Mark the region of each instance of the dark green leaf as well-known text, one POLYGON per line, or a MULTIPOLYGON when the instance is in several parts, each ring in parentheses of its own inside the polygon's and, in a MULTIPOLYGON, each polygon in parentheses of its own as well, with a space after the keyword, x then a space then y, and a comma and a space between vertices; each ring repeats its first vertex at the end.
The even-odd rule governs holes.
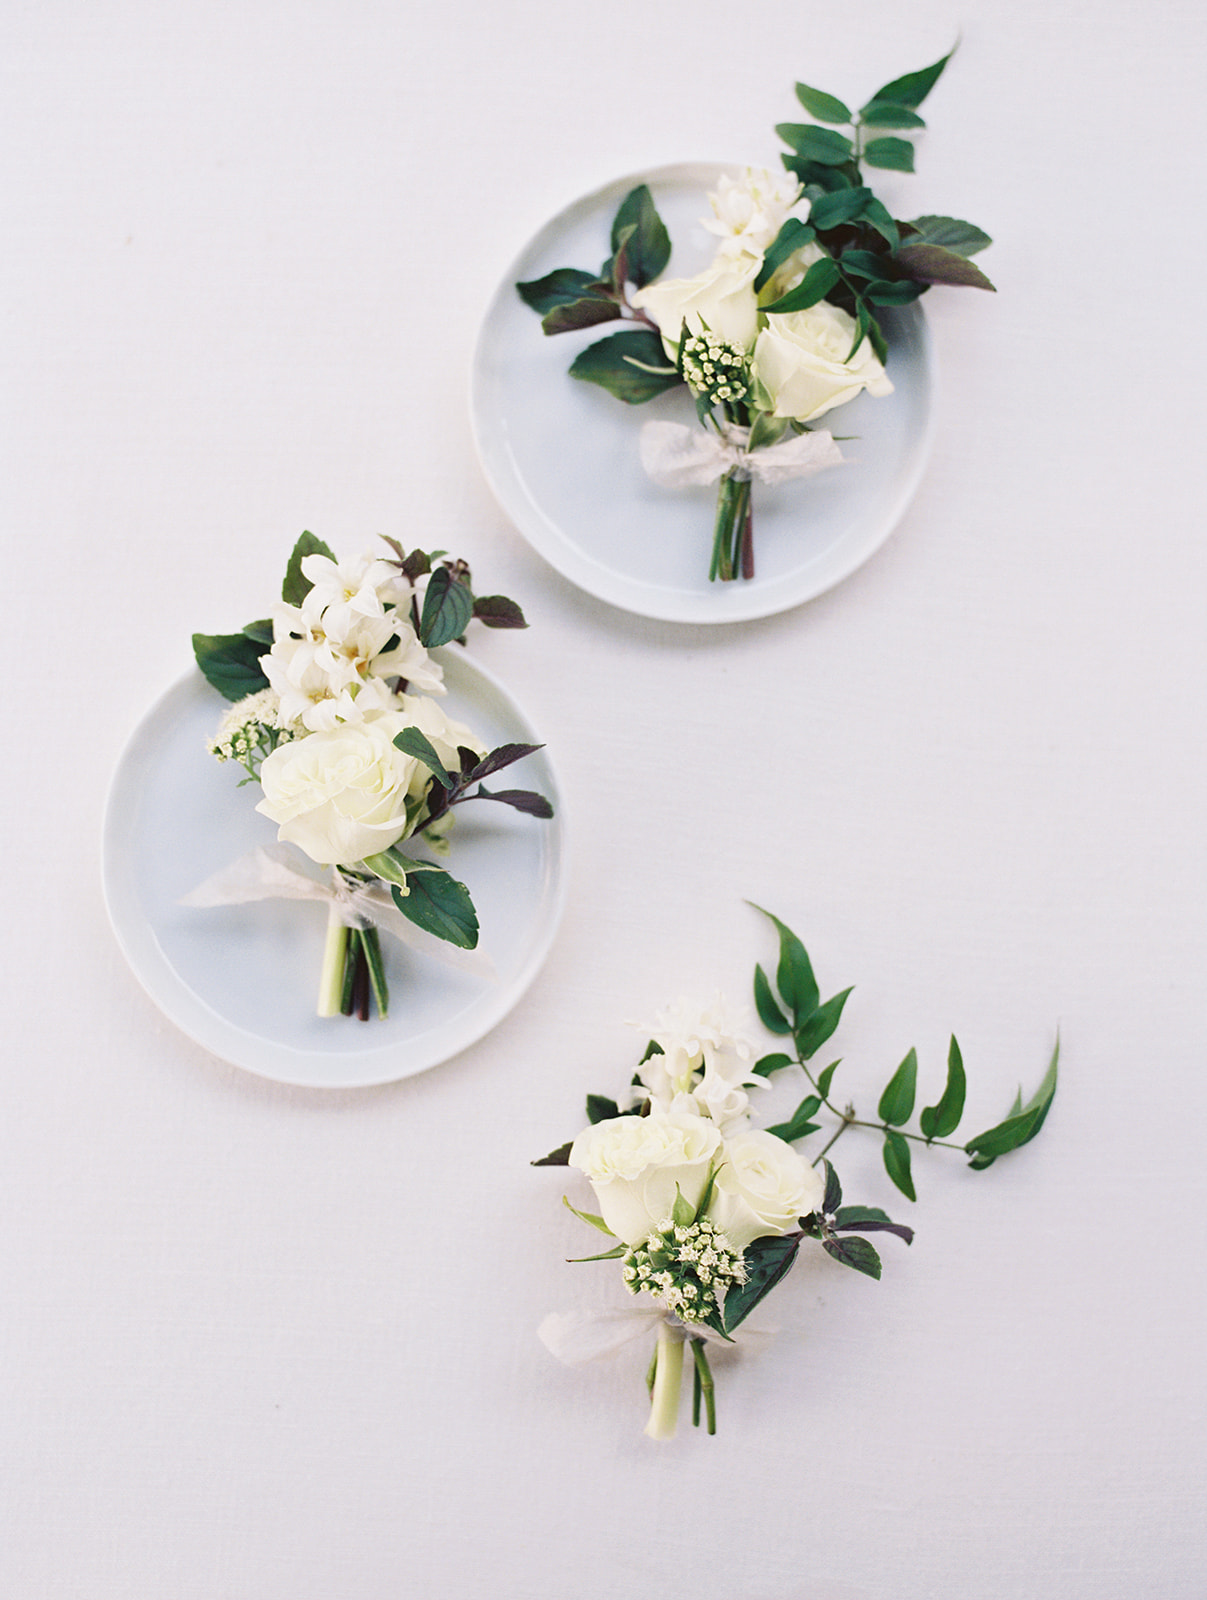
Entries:
POLYGON ((586 1101, 586 1112, 589 1123, 594 1124, 606 1120, 614 1119, 620 1115, 619 1107, 616 1101, 597 1094, 588 1094, 586 1101))
POLYGON ((914 146, 907 140, 889 136, 870 140, 863 150, 863 160, 872 167, 910 173, 914 171, 914 146))
POLYGON ((523 629, 528 626, 523 611, 517 603, 504 596, 495 595, 491 596, 475 597, 473 605, 473 617, 488 627, 498 629, 523 629))
POLYGON ((800 1237, 789 1235, 756 1238, 743 1252, 748 1281, 730 1289, 726 1296, 724 1311, 724 1331, 729 1334, 749 1315, 757 1305, 782 1279, 793 1265, 800 1243, 800 1237))
MULTIPOLYGON (((776 917, 759 906, 754 906, 775 925, 779 939, 779 959, 776 978, 780 996, 795 1018, 807 1017, 817 1005, 819 994, 818 987, 807 951, 798 936, 776 917)), ((788 1031, 775 1028, 771 1031, 788 1031)))
POLYGON ((616 300, 597 296, 588 296, 583 298, 556 306, 542 318, 542 330, 547 335, 553 335, 620 319, 621 312, 616 300))
POLYGON ((927 215, 913 219, 910 225, 919 237, 910 236, 909 243, 928 243, 938 245, 958 255, 970 257, 991 244, 993 240, 978 227, 960 219, 936 215, 927 215))
POLYGON ((461 637, 473 615, 473 596, 468 586, 453 578, 447 566, 440 566, 433 571, 428 582, 418 632, 420 643, 427 648, 433 648, 461 637))
POLYGON ((850 109, 839 99, 802 83, 796 83, 796 95, 808 113, 820 122, 840 125, 851 124, 853 120, 853 115, 850 109))
POLYGON ((598 341, 579 354, 569 369, 571 376, 600 386, 627 404, 640 404, 680 384, 682 380, 677 371, 650 371, 646 368, 665 368, 669 365, 660 338, 655 332, 642 330, 617 333, 598 341))
POLYGON ((836 1228, 843 1231, 870 1232, 890 1232, 901 1238, 907 1245, 912 1243, 915 1231, 906 1225, 895 1224, 880 1208, 851 1206, 839 1208, 835 1218, 836 1228))
POLYGON ((979 1170, 990 1165, 997 1157, 1022 1146, 1037 1135, 1045 1121, 1057 1088, 1059 1045, 1058 1039, 1046 1074, 1039 1088, 1029 1101, 1004 1121, 969 1141, 964 1148, 975 1159, 969 1164, 979 1170))
POLYGON ((816 199, 810 208, 809 221, 820 233, 853 221, 861 216, 867 203, 872 197, 872 191, 864 185, 835 191, 816 199))
POLYGON ((301 572, 301 562, 307 555, 320 554, 335 562, 335 555, 325 542, 308 531, 304 531, 298 539, 290 556, 282 589, 282 597, 286 604, 300 606, 313 585, 301 572))
POLYGON ((832 1080, 837 1068, 840 1064, 841 1058, 827 1065, 817 1078, 818 1089, 824 1100, 828 1097, 832 1080))
POLYGON ((908 280, 883 280, 867 284, 864 291, 867 299, 873 304, 878 306, 910 304, 924 291, 924 286, 908 280))
POLYGON ((840 166, 850 161, 853 153, 853 145, 850 139, 831 130, 810 124, 781 124, 776 127, 776 134, 792 148, 798 157, 806 161, 824 166, 840 166))
POLYGON ((869 127, 904 128, 924 128, 925 124, 923 120, 916 112, 901 104, 890 101, 873 100, 861 110, 860 117, 862 124, 869 127))
POLYGON ((879 1101, 878 1114, 881 1120, 894 1126, 899 1126, 907 1122, 913 1111, 916 1091, 917 1060, 916 1051, 911 1048, 888 1083, 879 1101))
POLYGON ((268 686, 268 681, 259 664, 261 656, 265 654, 265 647, 242 633, 226 636, 209 636, 199 633, 192 636, 192 644, 198 666, 209 683, 228 701, 235 702, 268 686))
POLYGON ((765 1027, 774 1034, 785 1035, 791 1032, 791 1024, 785 1019, 775 1002, 769 981, 760 964, 756 966, 754 980, 754 998, 759 1017, 765 1027))
POLYGON ((263 619, 245 625, 242 631, 244 636, 263 646, 264 650, 268 651, 274 643, 275 633, 272 621, 268 619, 263 619))
POLYGON ((888 257, 869 250, 851 249, 843 252, 839 260, 839 264, 844 274, 875 280, 881 280, 889 266, 888 257))
POLYGON ((931 66, 908 74, 889 82, 875 93, 869 104, 885 101, 913 108, 919 106, 925 99, 942 73, 953 52, 949 53, 931 66))
POLYGON ((488 791, 484 785, 480 785, 470 799, 486 799, 505 804, 522 813, 546 820, 551 819, 555 814, 553 805, 546 797, 535 791, 522 790, 488 791))
POLYGON ((853 989, 849 988, 834 996, 819 1007, 797 1028, 794 1037, 798 1052, 804 1060, 809 1060, 824 1043, 831 1037, 838 1027, 845 1004, 853 989))
POLYGON ((811 1094, 802 1101, 788 1122, 769 1127, 767 1131, 788 1143, 800 1139, 817 1130, 819 1125, 809 1120, 822 1105, 821 1097, 811 1094))
POLYGON ((920 1128, 926 1139, 945 1138, 957 1127, 963 1112, 966 1088, 966 1076, 958 1044, 953 1034, 949 1048, 947 1079, 942 1097, 935 1106, 924 1108, 920 1115, 920 1128))
POLYGON ((529 1163, 535 1167, 548 1166, 568 1166, 570 1152, 572 1148, 573 1141, 568 1141, 544 1157, 534 1160, 529 1163))
POLYGON ((439 938, 460 948, 474 949, 478 942, 478 920, 468 890, 440 868, 408 872, 406 895, 398 886, 392 886, 391 895, 398 909, 412 923, 439 938))
POLYGON ((881 1276, 882 1267, 878 1252, 865 1238, 824 1238, 823 1247, 830 1256, 845 1266, 878 1280, 881 1276))
POLYGON ((909 1144, 902 1135, 890 1129, 886 1131, 883 1152, 884 1165, 890 1178, 899 1190, 911 1201, 916 1201, 916 1196, 911 1174, 911 1164, 909 1144))
POLYGON ((873 229, 883 237, 892 249, 896 249, 900 239, 900 234, 896 223, 883 203, 873 197, 867 203, 864 209, 864 218, 873 229))
POLYGON ((799 285, 777 300, 762 308, 767 314, 783 314, 807 309, 821 301, 841 278, 839 268, 831 258, 824 257, 811 265, 799 285))
POLYGON ((771 1073, 794 1064, 793 1058, 782 1052, 763 1056, 754 1064, 752 1071, 757 1075, 764 1077, 769 1077, 771 1073))
POLYGON ((517 292, 528 306, 542 316, 560 305, 570 304, 587 296, 593 289, 598 295, 598 280, 593 273, 571 268, 559 268, 542 278, 516 284, 517 292))
POLYGON ((842 1188, 837 1174, 832 1164, 828 1159, 824 1159, 824 1166, 826 1185, 822 1208, 826 1215, 836 1214, 841 1205, 842 1197, 842 1188))
POLYGON ((848 189, 856 184, 851 174, 856 170, 853 165, 839 167, 829 166, 789 153, 781 153, 781 162, 786 170, 796 176, 807 189, 828 192, 848 189))
POLYGON ((917 243, 910 239, 900 246, 893 258, 915 281, 922 283, 973 287, 994 291, 994 285, 976 264, 956 252, 932 243, 917 243))
POLYGON ((760 291, 777 269, 794 253, 815 239, 817 229, 795 217, 787 217, 775 239, 764 254, 763 263, 754 282, 755 291, 760 291))
POLYGON ((665 1053, 657 1041, 651 1040, 648 1044, 639 1064, 643 1064, 651 1059, 654 1055, 661 1055, 665 1053))
POLYGON ((627 227, 633 230, 627 240, 627 279, 643 287, 663 271, 670 257, 671 247, 668 233, 656 209, 648 186, 643 184, 635 188, 624 198, 613 222, 611 234, 611 247, 614 253, 620 248, 621 236, 627 227))
POLYGON ((454 788, 456 780, 448 773, 431 743, 417 727, 411 726, 401 730, 392 741, 397 749, 419 761, 431 771, 444 789, 449 790, 454 788))

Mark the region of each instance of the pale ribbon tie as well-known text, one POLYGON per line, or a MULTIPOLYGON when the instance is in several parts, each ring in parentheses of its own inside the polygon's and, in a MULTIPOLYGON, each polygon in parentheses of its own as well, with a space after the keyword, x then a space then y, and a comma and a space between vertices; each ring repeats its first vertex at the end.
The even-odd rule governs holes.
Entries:
POLYGON ((846 461, 829 431, 822 430, 789 435, 774 444, 748 450, 749 429, 726 423, 720 433, 666 421, 645 422, 640 435, 640 457, 647 474, 663 487, 678 488, 709 484, 730 473, 740 478, 756 478, 764 484, 773 485, 814 474, 846 461))

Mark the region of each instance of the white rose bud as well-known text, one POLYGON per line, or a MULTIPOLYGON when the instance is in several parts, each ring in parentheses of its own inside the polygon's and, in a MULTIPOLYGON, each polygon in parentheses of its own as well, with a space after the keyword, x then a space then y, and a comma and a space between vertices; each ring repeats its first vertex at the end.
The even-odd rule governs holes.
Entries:
POLYGON ((569 1164, 584 1173, 592 1183, 603 1219, 614 1235, 631 1246, 638 1245, 672 1213, 677 1190, 692 1207, 698 1207, 722 1144, 718 1129, 708 1120, 687 1112, 666 1112, 655 1108, 646 1116, 626 1115, 597 1123, 580 1134, 571 1147, 569 1164))
POLYGON ((700 333, 706 328, 728 344, 748 352, 758 333, 758 304, 753 285, 761 266, 761 257, 743 254, 730 258, 720 254, 709 268, 692 278, 664 280, 640 289, 631 299, 632 306, 646 310, 660 329, 664 346, 671 359, 675 359, 682 327, 686 323, 690 332, 700 333))
POLYGON ((764 1130, 747 1130, 726 1140, 707 1215, 741 1251, 755 1238, 786 1233, 802 1218, 820 1206, 824 1197, 824 1179, 818 1171, 807 1164, 791 1145, 764 1130))
POLYGON ((878 397, 891 393, 893 388, 868 338, 864 338, 852 359, 848 360, 858 330, 854 319, 841 309, 824 301, 803 311, 769 315, 767 327, 758 335, 753 354, 754 373, 771 395, 776 416, 807 422, 855 398, 864 389, 878 397))

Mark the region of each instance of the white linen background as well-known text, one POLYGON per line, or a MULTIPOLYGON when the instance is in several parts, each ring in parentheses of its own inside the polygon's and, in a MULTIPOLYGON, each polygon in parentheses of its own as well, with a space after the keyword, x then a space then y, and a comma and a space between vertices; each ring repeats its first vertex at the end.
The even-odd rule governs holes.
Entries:
POLYGON ((11 0, 5 11, 4 513, 7 659, 26 687, 6 700, 6 1065, 0 1081, 3 1464, 0 1590, 15 1597, 607 1599, 689 1592, 775 1600, 1114 1600, 1204 1593, 1203 742, 1202 82, 1207 26, 1198 4, 935 3, 673 0, 607 13, 534 0, 509 5, 11 0), (571 829, 570 902, 553 954, 524 1001, 488 1039, 432 1072, 385 1089, 327 1094, 270 1084, 215 1060, 164 1021, 126 968, 106 922, 97 868, 103 800, 122 745, 151 701, 190 664, 189 632, 235 626, 262 605, 302 527, 351 554, 378 532, 465 552, 482 584, 521 599, 532 629, 474 641, 546 736, 561 775, 571 829), (771 164, 797 77, 851 98, 941 55, 962 29, 962 48, 928 104, 917 177, 883 176, 904 213, 951 212, 986 226, 997 297, 943 290, 926 297, 941 373, 934 454, 917 498, 887 546, 837 591, 782 616, 721 629, 645 622, 590 600, 543 565, 498 511, 474 458, 465 394, 479 317, 513 254, 563 203, 624 172, 717 154, 771 164), (642 1438, 644 1351, 576 1373, 554 1364, 534 1335, 547 1310, 616 1301, 612 1268, 565 1265, 585 1232, 559 1205, 566 1177, 527 1164, 579 1128, 586 1091, 619 1092, 644 1036, 627 1026, 683 991, 747 994, 751 966, 774 948, 747 897, 774 908, 807 939, 826 991, 857 984, 839 1039, 848 1090, 867 1103, 911 1043, 933 1088, 953 1028, 970 1067, 969 1129, 990 1123, 1041 1076, 1059 1024, 1065 1076, 1043 1139, 986 1174, 920 1160, 916 1209, 890 1190, 874 1142, 841 1147, 847 1193, 917 1224, 912 1251, 887 1241, 881 1285, 813 1258, 767 1304, 784 1331, 756 1357, 719 1363, 720 1435, 642 1438))

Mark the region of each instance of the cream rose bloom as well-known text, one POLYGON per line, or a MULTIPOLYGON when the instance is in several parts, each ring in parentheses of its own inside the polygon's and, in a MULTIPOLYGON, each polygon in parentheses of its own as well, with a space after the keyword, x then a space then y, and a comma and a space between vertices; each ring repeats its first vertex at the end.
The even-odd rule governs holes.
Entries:
POLYGON ((749 1129, 726 1140, 707 1214, 740 1251, 757 1237, 783 1234, 823 1203, 825 1180, 787 1143, 765 1130, 749 1129))
MULTIPOLYGON (((788 215, 796 205, 802 192, 801 184, 793 175, 748 167, 737 180, 721 174, 716 191, 707 194, 714 216, 703 221, 704 229, 722 238, 721 253, 733 256, 744 251, 762 256, 775 239, 788 215)), ((797 213, 802 221, 807 218, 809 207, 807 201, 797 213)))
POLYGON ((767 326, 759 335, 753 351, 754 374, 774 400, 774 415, 807 422, 855 398, 864 389, 878 397, 891 393, 893 388, 867 337, 861 343, 852 360, 847 360, 858 330, 854 319, 841 309, 823 301, 803 311, 767 316, 767 326))
POLYGON ((719 1131, 710 1121, 688 1112, 667 1112, 655 1107, 647 1116, 628 1115, 602 1121, 582 1132, 570 1147, 569 1164, 584 1173, 592 1184, 604 1221, 615 1236, 631 1246, 638 1245, 672 1213, 677 1189, 691 1206, 698 1207, 722 1143, 719 1131))
POLYGON ((409 720, 391 712, 368 720, 345 724, 282 744, 263 761, 259 777, 265 796, 256 808, 279 825, 278 839, 295 844, 317 863, 349 865, 388 848, 408 832, 407 796, 431 777, 426 767, 394 746, 393 737, 409 720))
POLYGON ((645 310, 658 326, 667 354, 674 360, 684 322, 696 334, 706 327, 723 340, 747 352, 758 335, 758 304, 753 285, 761 266, 761 256, 742 253, 731 258, 721 253, 706 270, 692 278, 663 280, 643 288, 631 297, 632 306, 645 310))

